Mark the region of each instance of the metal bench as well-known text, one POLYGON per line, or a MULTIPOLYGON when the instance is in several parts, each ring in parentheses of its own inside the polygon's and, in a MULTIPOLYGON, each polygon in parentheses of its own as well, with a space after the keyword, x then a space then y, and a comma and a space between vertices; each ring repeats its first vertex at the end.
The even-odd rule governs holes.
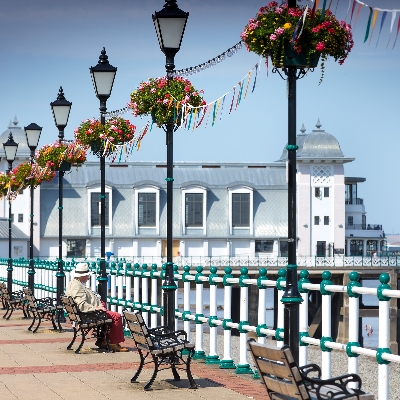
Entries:
POLYGON ((63 306, 57 306, 57 300, 53 298, 49 297, 44 298, 40 299, 36 299, 29 288, 23 288, 24 296, 24 301, 28 310, 29 314, 33 317, 33 321, 27 330, 31 331, 37 319, 38 321, 37 326, 34 328, 33 333, 36 333, 40 326, 43 318, 49 319, 52 323, 54 330, 59 330, 61 333, 62 329, 60 323, 59 314, 60 308, 62 311, 63 306), (57 319, 58 326, 56 326, 55 319, 57 319))
POLYGON ((361 378, 356 374, 348 374, 333 378, 324 380, 320 379, 321 375, 321 371, 319 366, 315 364, 310 364, 302 367, 298 367, 294 359, 290 348, 286 345, 280 348, 248 341, 249 347, 262 380, 266 387, 267 392, 271 400, 292 400, 296 399, 305 400, 313 399, 324 400, 328 399, 367 400, 374 400, 376 396, 361 391, 361 378))
POLYGON ((3 307, 6 309, 6 313, 3 316, 3 318, 8 320, 11 316, 14 310, 18 309, 22 310, 25 318, 30 317, 26 307, 26 303, 24 301, 24 293, 22 290, 13 292, 10 294, 5 284, 0 285, 0 289, 3 307))
POLYGON ((178 381, 181 379, 176 369, 185 369, 192 390, 198 388, 190 372, 190 364, 194 351, 195 345, 187 341, 187 336, 186 332, 182 330, 176 331, 171 331, 166 327, 161 327, 148 329, 141 313, 139 312, 134 313, 124 310, 123 313, 126 323, 135 342, 140 356, 140 365, 135 375, 131 378, 131 382, 135 383, 141 372, 144 365, 154 363, 154 371, 151 378, 148 383, 144 386, 144 390, 150 390, 159 370, 167 369, 171 368, 174 379, 178 381), (152 359, 145 363, 146 358, 150 355, 152 359), (187 356, 182 355, 185 350, 187 351, 187 356))
POLYGON ((109 333, 112 323, 112 319, 107 317, 106 312, 99 310, 84 313, 79 310, 72 297, 68 296, 62 296, 61 301, 71 323, 73 327, 74 335, 72 340, 66 349, 71 350, 78 335, 81 335, 81 343, 75 351, 75 353, 79 353, 83 345, 85 340, 91 331, 93 337, 101 341, 105 340, 108 352, 112 352, 112 350, 109 341, 109 333))

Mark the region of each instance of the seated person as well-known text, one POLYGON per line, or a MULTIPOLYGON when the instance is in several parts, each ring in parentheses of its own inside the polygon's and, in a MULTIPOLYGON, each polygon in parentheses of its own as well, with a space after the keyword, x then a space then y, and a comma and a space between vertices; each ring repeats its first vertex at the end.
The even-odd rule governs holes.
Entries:
MULTIPOLYGON (((120 343, 125 341, 122 320, 122 316, 118 313, 106 309, 106 304, 101 299, 99 295, 86 287, 86 284, 89 279, 90 273, 87 263, 78 263, 75 269, 72 273, 72 278, 65 292, 67 296, 71 296, 76 304, 79 310, 84 313, 99 310, 105 311, 108 317, 112 319, 112 325, 109 334, 109 338, 112 349, 117 352, 125 352, 129 350, 125 347, 121 347, 120 343)), ((106 348, 106 342, 100 339, 96 341, 96 345, 101 348, 106 348)))

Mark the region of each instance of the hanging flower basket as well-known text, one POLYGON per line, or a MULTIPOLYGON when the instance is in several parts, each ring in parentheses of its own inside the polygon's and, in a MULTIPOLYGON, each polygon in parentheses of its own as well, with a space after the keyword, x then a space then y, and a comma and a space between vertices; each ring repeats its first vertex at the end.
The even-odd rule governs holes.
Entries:
POLYGON ((317 67, 320 57, 320 53, 311 53, 308 57, 302 52, 298 52, 294 49, 290 43, 285 43, 283 50, 283 58, 282 55, 282 51, 278 52, 276 55, 274 54, 275 61, 273 65, 278 68, 293 66, 297 68, 313 68, 317 67))
POLYGON ((79 127, 75 129, 74 134, 76 139, 80 144, 91 147, 91 150, 94 154, 99 155, 110 154, 114 149, 115 145, 125 144, 133 139, 137 127, 121 117, 114 117, 105 121, 103 126, 99 120, 89 119, 82 122, 79 127))
POLYGON ((133 116, 151 116, 152 120, 159 126, 172 122, 179 126, 181 118, 181 105, 188 105, 196 107, 206 104, 202 96, 204 90, 196 90, 190 81, 180 76, 168 80, 168 77, 154 78, 150 78, 149 81, 142 82, 136 90, 131 93, 131 100, 128 105, 132 110, 133 116))
POLYGON ((44 181, 51 181, 55 176, 55 172, 51 168, 45 167, 43 168, 36 163, 31 164, 27 161, 19 165, 13 169, 10 175, 10 183, 12 192, 17 192, 31 186, 36 187, 40 185, 44 181))
POLYGON ((38 165, 43 168, 47 167, 54 171, 69 171, 71 168, 71 164, 83 164, 86 160, 86 148, 75 141, 73 142, 63 142, 57 141, 54 143, 49 145, 45 145, 36 152, 35 156, 35 160, 38 165))
POLYGON ((4 173, 0 172, 0 198, 1 198, 7 195, 10 182, 10 180, 9 175, 4 173))
POLYGON ((59 167, 56 168, 56 172, 57 171, 67 172, 71 170, 72 163, 71 165, 71 163, 64 160, 60 163, 59 167))
POLYGON ((312 10, 301 6, 289 8, 287 4, 278 5, 276 1, 271 1, 267 6, 261 7, 255 18, 250 19, 241 35, 247 49, 266 58, 270 57, 275 67, 294 66, 299 68, 314 67, 318 64, 318 57, 322 58, 321 68, 324 72, 324 62, 328 57, 332 57, 342 65, 354 45, 350 26, 344 21, 339 22, 330 10, 317 9, 314 14, 312 10), (294 57, 294 52, 301 56, 294 57))

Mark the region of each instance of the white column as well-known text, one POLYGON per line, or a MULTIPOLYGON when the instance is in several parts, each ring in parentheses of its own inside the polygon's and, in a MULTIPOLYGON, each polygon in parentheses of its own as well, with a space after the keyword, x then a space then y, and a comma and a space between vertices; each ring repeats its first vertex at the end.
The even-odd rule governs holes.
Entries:
MULTIPOLYGON (((322 337, 331 337, 331 295, 322 295, 322 300, 321 309, 323 310, 322 317, 322 337)), ((322 374, 321 379, 327 379, 331 378, 331 352, 327 351, 322 351, 322 374)))
MULTIPOLYGON (((240 336, 239 339, 240 343, 239 354, 239 363, 236 369, 236 373, 240 374, 245 373, 253 373, 248 363, 247 335, 247 332, 240 332, 240 336)), ((241 286, 240 291, 240 322, 248 321, 248 286, 241 286)))
MULTIPOLYGON (((203 323, 196 323, 196 329, 195 352, 195 358, 200 359, 205 358, 205 352, 203 347, 204 339, 203 330, 204 332, 203 323)), ((203 315, 203 283, 196 283, 196 315, 203 315)))
MULTIPOLYGON (((151 279, 151 305, 156 306, 157 304, 157 296, 158 280, 156 279, 151 279)), ((151 327, 153 328, 157 327, 157 318, 158 314, 156 313, 152 313, 151 316, 151 327)))
MULTIPOLYGON (((231 329, 224 329, 224 353, 223 358, 220 363, 220 368, 236 368, 232 358, 232 344, 231 329)), ((231 315, 232 293, 232 286, 224 286, 224 320, 231 320, 231 315)))
MULTIPOLYGON (((210 349, 209 354, 206 358, 206 364, 212 364, 219 363, 219 357, 217 351, 217 326, 210 326, 210 349)), ((217 315, 217 285, 210 284, 210 317, 217 315)))
MULTIPOLYGON (((358 325, 359 317, 359 301, 358 297, 349 297, 349 337, 348 342, 358 342, 359 332, 359 323, 358 325)), ((358 357, 348 357, 348 373, 358 374, 358 357)))
MULTIPOLYGON (((265 325, 266 323, 266 287, 259 289, 258 310, 258 324, 261 325, 265 325)), ((265 337, 258 337, 258 343, 263 344, 267 343, 265 337)))
MULTIPOLYGON (((142 305, 148 305, 148 277, 143 275, 142 276, 142 305)), ((147 326, 148 324, 148 311, 142 311, 143 318, 146 324, 147 326)), ((147 265, 143 264, 142 269, 145 270, 144 266, 145 267, 147 268, 147 265)))
MULTIPOLYGON (((378 347, 382 349, 389 349, 390 329, 390 322, 389 305, 389 301, 381 300, 379 302, 379 332, 378 347)), ((389 364, 379 364, 378 369, 378 399, 389 399, 389 364)))
MULTIPOLYGON (((184 304, 183 311, 186 312, 186 311, 190 312, 190 281, 183 283, 184 299, 184 304)), ((189 342, 190 340, 190 320, 186 321, 184 321, 184 329, 187 334, 187 338, 189 342)))
MULTIPOLYGON (((122 300, 124 297, 123 289, 124 283, 124 276, 122 275, 124 271, 122 269, 121 272, 117 277, 118 294, 117 298, 119 299, 117 300, 122 300)), ((123 307, 120 305, 118 305, 118 311, 122 316, 122 311, 123 307)))
MULTIPOLYGON (((303 300, 299 307, 299 332, 308 332, 308 300, 309 292, 300 294, 303 300)), ((302 366, 308 364, 308 346, 300 345, 299 348, 299 366, 302 366)))
MULTIPOLYGON (((116 276, 115 274, 111 274, 110 277, 110 289, 111 298, 116 298, 116 276)), ((116 310, 116 306, 115 304, 111 304, 110 310, 115 312, 116 310)))

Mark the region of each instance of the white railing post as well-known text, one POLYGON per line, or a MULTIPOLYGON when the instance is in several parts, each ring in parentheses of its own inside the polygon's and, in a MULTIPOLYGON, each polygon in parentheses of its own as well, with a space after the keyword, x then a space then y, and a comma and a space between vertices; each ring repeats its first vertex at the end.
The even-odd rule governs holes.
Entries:
POLYGON ((224 330, 224 353, 223 358, 220 362, 220 368, 225 369, 235 369, 236 367, 232 358, 232 348, 231 327, 227 326, 227 323, 232 322, 231 315, 232 293, 232 284, 227 282, 227 279, 233 278, 232 270, 229 266, 224 269, 225 274, 223 278, 224 292, 224 317, 223 321, 222 326, 224 330))
POLYGON ((267 287, 263 285, 262 281, 268 280, 267 276, 267 270, 264 268, 259 268, 259 276, 257 280, 257 285, 259 290, 258 292, 259 296, 258 301, 258 323, 256 332, 258 337, 258 343, 262 344, 266 344, 265 334, 260 333, 260 329, 267 328, 266 323, 266 295, 267 287))
MULTIPOLYGON (((178 309, 178 285, 179 287, 178 281, 176 284, 177 288, 174 292, 175 311, 176 312, 178 309)), ((178 274, 178 267, 175 263, 173 266, 173 270, 174 282, 175 280, 175 275, 178 274)), ((175 330, 178 330, 178 326, 179 320, 175 313, 175 318, 174 324, 175 330)))
POLYGON ((204 330, 203 325, 203 321, 200 320, 200 318, 204 318, 203 309, 203 282, 201 279, 203 276, 202 272, 204 267, 198 266, 196 269, 197 274, 195 275, 196 289, 196 313, 195 317, 196 327, 195 353, 192 359, 205 359, 206 355, 203 347, 204 341, 204 336, 203 332, 204 330))
POLYGON ((141 274, 140 267, 139 263, 135 263, 134 266, 134 280, 133 278, 134 284, 134 307, 136 310, 141 309, 140 296, 140 278, 141 274))
POLYGON ((146 264, 142 264, 142 278, 141 276, 142 284, 142 302, 141 300, 142 308, 142 316, 147 326, 148 324, 148 317, 149 313, 148 312, 144 307, 149 305, 148 302, 148 278, 145 274, 147 271, 148 265, 146 264))
POLYGON ((391 288, 388 284, 390 278, 387 273, 383 273, 378 277, 381 283, 377 289, 377 296, 379 300, 379 334, 378 345, 379 347, 377 351, 376 358, 379 364, 378 369, 378 399, 389 399, 389 362, 383 359, 382 355, 386 353, 392 354, 389 347, 390 341, 390 315, 389 311, 390 301, 390 297, 383 296, 382 291, 385 290, 390 290, 391 288))
MULTIPOLYGON (((130 302, 132 299, 132 291, 131 293, 132 287, 132 275, 131 275, 128 273, 132 271, 131 267, 131 263, 126 263, 126 267, 125 286, 125 298, 126 302, 130 302)), ((131 309, 133 308, 128 308, 131 309)))
POLYGON ((112 261, 110 268, 110 303, 109 301, 111 311, 115 312, 117 307, 116 308, 116 304, 114 304, 114 300, 116 299, 116 277, 117 271, 115 267, 115 263, 113 262, 112 261))
POLYGON ((306 270, 302 270, 300 273, 300 279, 298 283, 300 293, 303 300, 299 307, 299 329, 300 335, 299 358, 299 366, 303 366, 308 364, 308 344, 301 341, 302 337, 309 337, 308 330, 309 327, 308 322, 308 315, 309 303, 308 305, 309 289, 303 289, 303 284, 309 283, 308 277, 310 273, 306 270))
POLYGON ((248 275, 248 269, 244 267, 240 269, 241 275, 239 279, 240 291, 240 321, 238 325, 238 329, 240 333, 240 359, 235 371, 236 374, 254 374, 248 362, 247 334, 247 330, 243 326, 249 325, 248 318, 248 285, 242 281, 249 279, 248 275))
MULTIPOLYGON (((152 266, 152 270, 150 275, 151 279, 151 307, 157 307, 157 298, 158 278, 156 274, 157 272, 157 264, 153 263, 152 266)), ((151 327, 153 328, 157 327, 157 312, 156 312, 151 309, 151 327)))
POLYGON ((183 306, 182 318, 184 327, 184 330, 187 334, 187 339, 189 342, 191 338, 190 331, 190 319, 186 318, 188 317, 186 316, 191 314, 190 309, 190 281, 186 278, 191 275, 190 274, 190 266, 185 265, 183 269, 184 269, 184 273, 182 274, 183 288, 184 303, 183 306))
POLYGON ((206 356, 206 364, 219 364, 220 360, 217 351, 217 325, 213 325, 213 320, 218 319, 217 314, 217 283, 212 280, 217 277, 217 267, 211 267, 210 270, 209 280, 210 288, 210 315, 208 321, 210 328, 210 335, 209 333, 210 341, 210 348, 209 355, 206 356))
MULTIPOLYGON (((118 301, 121 301, 124 297, 124 272, 123 263, 119 263, 118 265, 117 274, 117 287, 118 285, 117 293, 117 297, 118 301)), ((118 311, 122 316, 122 311, 123 307, 122 307, 119 302, 118 307, 118 311)))
MULTIPOLYGON (((359 300, 360 294, 354 293, 353 290, 354 287, 359 287, 362 285, 359 283, 360 275, 354 271, 349 274, 350 283, 347 286, 347 293, 349 297, 349 325, 348 342, 346 347, 346 351, 348 358, 348 373, 358 374, 358 354, 351 351, 351 347, 354 346, 360 347, 360 343, 358 342, 359 334, 359 300)), ((351 389, 357 388, 357 384, 350 384, 351 389)))
POLYGON ((277 319, 276 333, 275 335, 277 343, 277 347, 282 347, 284 343, 283 342, 283 338, 281 338, 281 333, 283 337, 284 327, 284 305, 281 300, 285 290, 286 285, 282 285, 286 282, 286 270, 282 267, 278 272, 278 278, 276 283, 278 302, 277 300, 278 307, 277 314, 278 312, 277 319))
POLYGON ((324 287, 328 285, 333 285, 331 280, 332 274, 328 271, 324 271, 322 274, 322 281, 320 285, 320 291, 322 295, 322 299, 321 308, 323 310, 322 315, 322 336, 320 340, 320 347, 322 351, 322 363, 322 372, 321 379, 327 379, 331 378, 331 349, 325 346, 327 342, 333 342, 331 335, 331 292, 328 292, 324 287))

